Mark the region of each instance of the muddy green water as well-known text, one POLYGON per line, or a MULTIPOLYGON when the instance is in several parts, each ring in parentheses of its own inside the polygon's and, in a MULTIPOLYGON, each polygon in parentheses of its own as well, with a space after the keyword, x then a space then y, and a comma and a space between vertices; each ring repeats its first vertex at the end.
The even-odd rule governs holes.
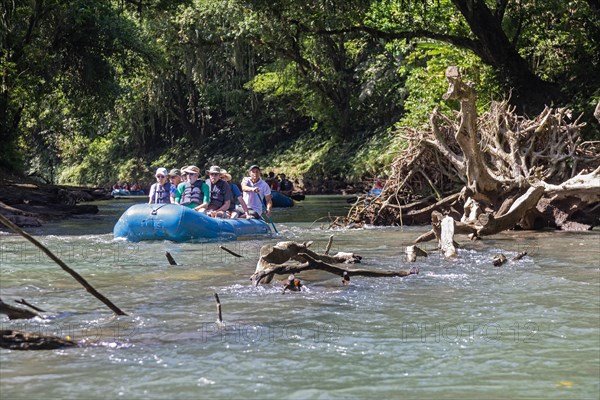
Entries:
POLYGON ((279 284, 253 288, 249 281, 262 245, 280 240, 315 241, 313 248, 323 250, 331 233, 335 235, 333 251, 354 251, 364 257, 361 267, 377 269, 408 269, 402 249, 428 228, 381 228, 329 231, 320 228, 329 220, 317 218, 345 214, 343 197, 315 196, 289 210, 276 209, 273 217, 281 234, 279 238, 221 243, 244 257, 239 259, 219 249, 219 244, 175 244, 168 242, 128 243, 112 239, 112 226, 128 202, 100 202, 101 214, 91 219, 72 220, 32 230, 38 238, 130 316, 118 318, 51 261, 20 237, 0 233, 0 295, 5 302, 23 298, 47 311, 45 320, 11 321, 0 314, 1 329, 22 329, 69 336, 87 343, 85 347, 53 351, 27 352, 0 350, 0 399, 70 398, 74 399, 251 398, 295 399, 316 398, 401 398, 476 399, 487 398, 598 399, 600 390, 600 233, 595 231, 576 234, 556 232, 530 233, 510 232, 472 243, 462 238, 457 261, 443 260, 429 243, 430 257, 417 260, 420 274, 406 278, 354 278, 348 287, 341 286, 341 278, 320 271, 300 276, 307 290, 283 295, 279 284), (530 256, 496 269, 489 260, 500 251, 510 257, 526 249, 530 256), (217 326, 214 293, 219 293, 225 324, 217 326), (163 252, 170 251, 180 266, 169 266, 163 252))

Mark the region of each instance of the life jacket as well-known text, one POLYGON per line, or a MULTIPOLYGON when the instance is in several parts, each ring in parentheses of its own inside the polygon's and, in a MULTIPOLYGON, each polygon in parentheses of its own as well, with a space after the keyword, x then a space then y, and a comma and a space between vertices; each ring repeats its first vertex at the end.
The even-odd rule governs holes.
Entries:
POLYGON ((197 180, 193 185, 188 181, 185 182, 186 185, 179 204, 187 204, 191 203, 202 204, 203 202, 203 196, 202 187, 203 181, 197 180))
POLYGON ((156 189, 154 193, 152 200, 151 198, 151 203, 156 204, 166 204, 170 203, 170 192, 171 186, 170 182, 166 182, 164 186, 156 183, 154 185, 156 189))

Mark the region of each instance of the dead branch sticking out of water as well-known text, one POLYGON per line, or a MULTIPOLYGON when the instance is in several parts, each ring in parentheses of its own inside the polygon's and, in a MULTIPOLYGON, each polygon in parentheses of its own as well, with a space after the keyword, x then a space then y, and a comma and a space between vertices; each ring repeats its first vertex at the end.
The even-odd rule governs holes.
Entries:
POLYGON ((223 322, 222 314, 221 303, 219 297, 217 293, 214 293, 216 303, 218 319, 217 317, 217 323, 222 324, 223 322))
POLYGON ((0 299, 0 314, 4 314, 8 316, 10 320, 17 319, 31 319, 40 315, 36 312, 26 309, 20 307, 16 307, 9 304, 5 303, 0 299))
POLYGON ((171 252, 166 251, 165 254, 166 257, 169 263, 169 265, 174 266, 178 265, 177 263, 173 257, 170 253, 171 252))
POLYGON ((29 234, 14 224, 1 214, 0 215, 0 222, 25 238, 45 253, 50 258, 59 265, 62 269, 68 273, 78 282, 91 294, 103 303, 118 315, 128 315, 115 305, 108 299, 100 293, 92 286, 80 275, 75 271, 69 267, 46 247, 29 234))
POLYGON ((243 256, 236 253, 229 249, 224 246, 220 245, 219 248, 236 257, 240 258, 244 257, 243 256))
POLYGON ((17 303, 25 305, 33 309, 38 312, 44 312, 46 311, 33 305, 29 303, 24 299, 23 298, 19 300, 15 300, 17 303))

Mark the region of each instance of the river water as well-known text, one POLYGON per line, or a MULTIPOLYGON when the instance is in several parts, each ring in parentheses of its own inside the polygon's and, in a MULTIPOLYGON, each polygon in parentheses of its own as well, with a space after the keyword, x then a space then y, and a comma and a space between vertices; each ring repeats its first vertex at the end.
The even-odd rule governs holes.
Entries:
POLYGON ((100 203, 101 213, 90 219, 75 219, 30 230, 41 241, 130 316, 117 317, 50 260, 21 237, 0 233, 0 294, 5 303, 22 298, 46 310, 46 318, 29 321, 10 321, 0 314, 1 329, 18 329, 63 335, 87 343, 83 347, 51 351, 0 351, 0 398, 128 398, 276 398, 426 398, 447 399, 516 398, 599 398, 600 390, 600 232, 577 233, 549 232, 536 233, 508 232, 473 243, 460 236, 459 258, 450 262, 437 255, 432 243, 424 245, 431 255, 408 265, 402 250, 427 227, 398 227, 326 231, 330 215, 344 215, 347 204, 342 196, 313 196, 291 209, 276 209, 272 216, 281 236, 260 240, 202 244, 176 244, 168 242, 129 243, 112 239, 112 225, 130 203, 118 201, 100 203), (402 278, 353 278, 349 286, 342 286, 340 278, 321 271, 300 275, 305 291, 282 294, 281 283, 252 287, 248 278, 253 273, 261 246, 281 240, 314 241, 313 249, 323 251, 330 235, 334 236, 332 251, 353 251, 364 257, 358 267, 387 270, 420 267, 420 274, 402 278), (493 268, 491 258, 500 252, 511 258, 526 249, 528 257, 493 268), (218 326, 214 293, 220 296, 224 323, 218 326), (169 251, 180 265, 169 266, 164 252, 169 251), (220 244, 243 256, 239 259, 220 249, 220 244))

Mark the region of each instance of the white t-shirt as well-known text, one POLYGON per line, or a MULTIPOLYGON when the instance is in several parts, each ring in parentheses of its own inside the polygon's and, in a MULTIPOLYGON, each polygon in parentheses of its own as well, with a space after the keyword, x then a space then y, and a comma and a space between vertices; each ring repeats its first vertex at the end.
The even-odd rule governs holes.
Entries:
POLYGON ((250 177, 246 177, 241 182, 242 186, 257 187, 259 188, 259 193, 243 191, 243 198, 249 208, 255 211, 259 214, 261 214, 263 210, 263 204, 261 199, 265 199, 265 196, 272 194, 268 184, 264 180, 260 179, 255 183, 252 182, 250 177))

